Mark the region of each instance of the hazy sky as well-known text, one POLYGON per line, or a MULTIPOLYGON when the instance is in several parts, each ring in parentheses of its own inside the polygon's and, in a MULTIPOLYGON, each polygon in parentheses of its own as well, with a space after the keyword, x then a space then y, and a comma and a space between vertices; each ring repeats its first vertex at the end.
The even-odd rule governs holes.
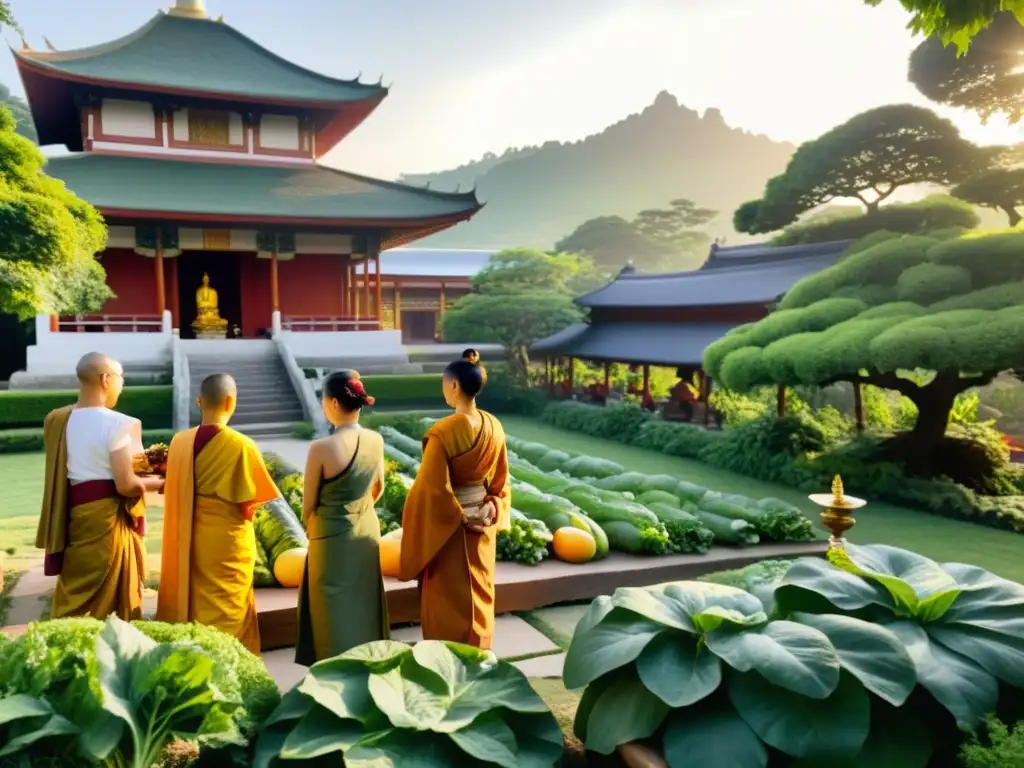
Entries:
MULTIPOLYGON (((208 10, 285 58, 326 74, 348 78, 361 71, 364 80, 394 83, 390 95, 373 115, 328 158, 328 163, 383 177, 453 167, 491 151, 554 140, 578 140, 648 105, 660 90, 668 90, 693 109, 720 108, 728 124, 798 143, 869 107, 896 102, 926 103, 906 81, 906 60, 915 43, 905 26, 906 16, 896 0, 873 9, 855 0, 421 0, 206 0, 208 10)), ((31 46, 42 48, 44 35, 61 51, 104 42, 136 29, 172 0, 12 0, 13 9, 31 46)), ((987 143, 1024 140, 1021 130, 995 124, 985 128, 968 116, 948 111, 971 139, 987 143)), ((12 57, 0 54, 0 81, 22 91, 12 57)), ((7 42, 20 47, 17 36, 7 30, 7 42)))

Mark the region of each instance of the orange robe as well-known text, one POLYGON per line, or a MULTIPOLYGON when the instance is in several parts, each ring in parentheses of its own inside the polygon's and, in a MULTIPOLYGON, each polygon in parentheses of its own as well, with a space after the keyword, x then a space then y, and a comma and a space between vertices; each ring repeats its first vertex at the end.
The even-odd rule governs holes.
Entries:
POLYGON ((497 531, 509 523, 511 494, 505 436, 500 421, 482 411, 483 424, 476 433, 466 417, 455 414, 437 422, 425 435, 421 467, 407 498, 404 509, 399 578, 404 581, 420 580, 420 618, 424 639, 454 641, 487 649, 491 647, 494 628, 496 541, 497 531), (470 531, 463 524, 463 511, 454 489, 482 485, 487 499, 493 501, 499 512, 499 522, 481 533, 470 531))
POLYGON ((196 622, 217 628, 239 639, 253 654, 260 654, 260 641, 253 583, 256 554, 255 534, 251 520, 253 508, 280 495, 253 441, 228 427, 204 426, 176 434, 169 448, 165 501, 161 575, 158 596, 157 620, 169 622, 196 622))
POLYGON ((145 515, 144 499, 126 499, 119 496, 112 481, 88 481, 71 487, 67 475, 66 427, 74 406, 68 406, 51 412, 44 422, 45 467, 44 492, 36 543, 46 554, 46 573, 58 576, 51 608, 51 618, 91 617, 103 620, 113 613, 125 621, 142 618, 143 581, 146 573, 145 549, 135 526, 145 515))

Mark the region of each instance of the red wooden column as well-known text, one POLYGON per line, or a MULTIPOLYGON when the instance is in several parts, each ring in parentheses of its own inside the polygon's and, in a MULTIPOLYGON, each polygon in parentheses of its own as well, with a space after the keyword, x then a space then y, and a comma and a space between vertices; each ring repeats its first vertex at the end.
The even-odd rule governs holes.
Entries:
POLYGON ((438 335, 441 342, 444 342, 444 322, 447 300, 445 282, 440 282, 439 305, 439 318, 438 325, 440 330, 438 335))
POLYGON ((279 261, 278 254, 275 250, 271 255, 270 272, 270 284, 272 312, 280 312, 279 287, 279 261))
POLYGON ((374 257, 375 267, 375 301, 376 317, 378 329, 381 329, 382 317, 382 281, 380 255, 379 249, 374 257))
POLYGON ((855 419, 857 432, 863 432, 865 428, 865 424, 863 408, 862 391, 860 383, 853 383, 855 419))
POLYGON ((786 412, 786 387, 783 385, 779 385, 777 389, 777 416, 781 418, 786 412))
POLYGON ((645 364, 643 367, 643 379, 642 394, 645 399, 648 397, 650 393, 649 389, 650 385, 650 366, 645 364))
POLYGON ((172 328, 180 328, 180 295, 178 265, 178 258, 170 259, 170 308, 172 315, 172 328))
POLYGON ((157 234, 157 242, 155 246, 155 255, 154 260, 156 280, 157 304, 157 314, 162 317, 166 307, 166 294, 164 272, 164 265, 163 250, 160 231, 158 229, 157 234))
POLYGON ((607 361, 604 364, 604 393, 606 397, 610 392, 610 365, 607 361))
POLYGON ((371 258, 368 254, 363 262, 363 312, 368 319, 371 315, 371 304, 370 281, 370 276, 369 271, 371 258))
MULTIPOLYGON (((351 297, 351 301, 352 317, 357 320, 360 318, 359 284, 357 279, 358 273, 354 264, 350 268, 351 284, 352 288, 351 297)), ((354 325, 352 330, 356 329, 354 325)))
POLYGON ((568 379, 569 389, 568 389, 570 397, 571 397, 574 391, 575 357, 569 357, 568 362, 568 379))
POLYGON ((393 303, 394 325, 395 330, 401 330, 401 289, 400 282, 396 280, 393 287, 393 303))

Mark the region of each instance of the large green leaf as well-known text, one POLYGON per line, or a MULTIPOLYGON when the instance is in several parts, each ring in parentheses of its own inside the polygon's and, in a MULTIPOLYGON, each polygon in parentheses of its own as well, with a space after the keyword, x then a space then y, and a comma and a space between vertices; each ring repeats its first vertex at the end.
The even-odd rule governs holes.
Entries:
POLYGON ((417 730, 432 730, 438 726, 447 714, 450 703, 450 696, 444 683, 437 675, 408 660, 400 666, 380 674, 371 674, 368 679, 368 689, 375 705, 384 713, 395 728, 417 730))
MULTIPOLYGON (((368 685, 370 674, 369 670, 360 666, 335 666, 314 669, 302 680, 296 690, 304 697, 307 697, 340 718, 357 720, 365 724, 375 711, 373 699, 370 695, 368 685)), ((278 722, 290 711, 298 712, 304 707, 298 700, 285 707, 284 701, 273 717, 271 722, 278 722)))
POLYGON ((819 630, 826 635, 834 647, 841 666, 861 681, 867 690, 895 706, 900 706, 907 700, 917 683, 916 669, 913 661, 899 639, 883 627, 851 617, 822 614, 793 614, 793 620, 819 630))
POLYGON ((616 608, 627 610, 637 615, 670 628, 691 633, 695 632, 690 616, 681 602, 667 596, 664 591, 665 585, 658 585, 653 587, 635 588, 617 588, 611 599, 611 605, 616 608))
POLYGON ((943 645, 931 641, 928 633, 913 621, 901 620, 883 625, 902 642, 915 664, 918 681, 943 706, 950 712, 961 726, 969 729, 975 727, 989 713, 995 711, 998 694, 998 683, 996 679, 972 659, 950 650, 943 645))
POLYGON ((76 736, 79 732, 78 726, 60 715, 54 714, 37 722, 29 718, 18 720, 7 735, 4 743, 0 745, 0 757, 16 756, 24 750, 30 750, 25 754, 30 754, 32 746, 42 741, 65 736, 76 736))
POLYGON ((283 760, 307 760, 334 753, 341 753, 348 749, 365 736, 362 725, 357 720, 343 719, 321 707, 315 707, 304 716, 288 734, 278 756, 283 760))
POLYGON ((654 638, 638 657, 636 664, 640 679, 650 691, 671 707, 676 708, 689 706, 712 694, 719 686, 722 674, 720 659, 700 644, 697 638, 682 632, 666 630, 654 638))
POLYGON ((594 599, 575 627, 573 638, 587 633, 603 620, 615 607, 610 596, 606 595, 601 595, 594 599))
POLYGON ((648 690, 632 667, 617 670, 611 683, 594 702, 587 722, 585 747, 590 750, 605 755, 611 754, 620 745, 650 737, 660 726, 669 710, 669 706, 648 690))
POLYGON ((808 698, 772 684, 755 672, 742 673, 729 671, 726 682, 730 699, 741 717, 765 743, 793 757, 825 762, 853 757, 860 751, 868 735, 870 720, 869 697, 860 683, 851 675, 844 673, 830 696, 824 700, 808 698))
POLYGON ((299 720, 312 708, 314 701, 299 691, 301 685, 285 693, 278 706, 263 725, 264 728, 299 720))
POLYGON ((730 666, 741 672, 757 671, 773 684, 810 698, 824 699, 833 692, 840 678, 840 663, 829 639, 819 630, 790 621, 779 620, 754 629, 736 631, 729 629, 718 630, 705 636, 708 648, 730 666))
POLYGON ((855 567, 857 574, 879 584, 888 591, 896 606, 897 613, 931 621, 939 619, 955 600, 960 591, 955 579, 936 562, 908 550, 884 545, 859 546, 847 544, 846 549, 847 558, 855 567))
POLYGON ((728 626, 737 629, 759 626, 766 623, 768 619, 764 611, 760 610, 753 614, 748 615, 735 610, 719 606, 708 606, 704 611, 692 617, 692 621, 701 633, 712 632, 724 626, 728 626))
POLYGON ((514 715, 510 718, 499 712, 494 712, 480 717, 467 727, 450 734, 451 740, 468 755, 488 764, 495 764, 508 768, 550 768, 559 763, 564 753, 564 743, 561 731, 555 718, 549 713, 542 715, 514 715))
POLYGON ((46 700, 25 694, 17 694, 0 699, 0 726, 25 718, 47 718, 55 712, 52 707, 46 700))
POLYGON ((614 607, 601 621, 583 633, 577 628, 565 658, 563 677, 566 687, 572 689, 581 688, 607 673, 632 663, 652 639, 665 628, 661 623, 638 617, 629 610, 614 607))
POLYGON ((459 764, 460 756, 447 736, 426 732, 411 732, 400 729, 393 729, 369 735, 348 750, 344 760, 344 768, 450 768, 459 764))
POLYGON ((888 593, 878 585, 838 568, 821 558, 800 558, 790 566, 780 584, 775 591, 775 602, 783 613, 799 611, 817 613, 823 610, 815 596, 825 599, 829 605, 844 611, 857 611, 874 604, 891 609, 894 603, 888 593))
POLYGON ((906 707, 893 707, 876 698, 871 701, 871 724, 869 736, 861 750, 853 760, 836 762, 831 768, 926 768, 932 755, 931 737, 927 729, 915 712, 906 707))
POLYGON ((717 768, 765 768, 768 761, 767 750, 759 738, 726 700, 671 712, 667 720, 663 740, 664 756, 670 768, 688 768, 692 766, 713 766, 717 768))
MULTIPOLYGON (((728 619, 731 623, 743 625, 760 622, 764 615, 761 601, 745 590, 709 582, 675 582, 663 586, 665 596, 678 603, 691 619, 706 614, 728 619)), ((695 623, 699 631, 710 631, 699 626, 695 623)))
POLYGON ((587 737, 587 723, 594 706, 603 693, 611 686, 615 679, 616 674, 612 672, 603 676, 586 686, 581 697, 574 716, 573 731, 577 739, 585 744, 587 737))
POLYGON ((311 673, 316 674, 339 668, 347 669, 356 666, 365 668, 372 672, 384 672, 397 666, 403 658, 412 652, 412 646, 397 641, 383 640, 364 644, 357 646, 342 654, 316 663, 310 669, 311 673))

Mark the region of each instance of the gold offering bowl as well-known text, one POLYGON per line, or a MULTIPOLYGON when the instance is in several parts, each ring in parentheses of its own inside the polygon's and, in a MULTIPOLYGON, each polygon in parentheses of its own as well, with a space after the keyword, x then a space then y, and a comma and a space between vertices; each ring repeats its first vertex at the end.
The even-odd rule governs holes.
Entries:
POLYGON ((820 516, 823 526, 830 532, 829 547, 841 549, 845 546, 844 534, 855 525, 856 520, 852 515, 853 510, 866 506, 865 500, 845 495, 841 478, 837 474, 832 482, 832 494, 811 494, 808 498, 817 505, 825 508, 820 516))

